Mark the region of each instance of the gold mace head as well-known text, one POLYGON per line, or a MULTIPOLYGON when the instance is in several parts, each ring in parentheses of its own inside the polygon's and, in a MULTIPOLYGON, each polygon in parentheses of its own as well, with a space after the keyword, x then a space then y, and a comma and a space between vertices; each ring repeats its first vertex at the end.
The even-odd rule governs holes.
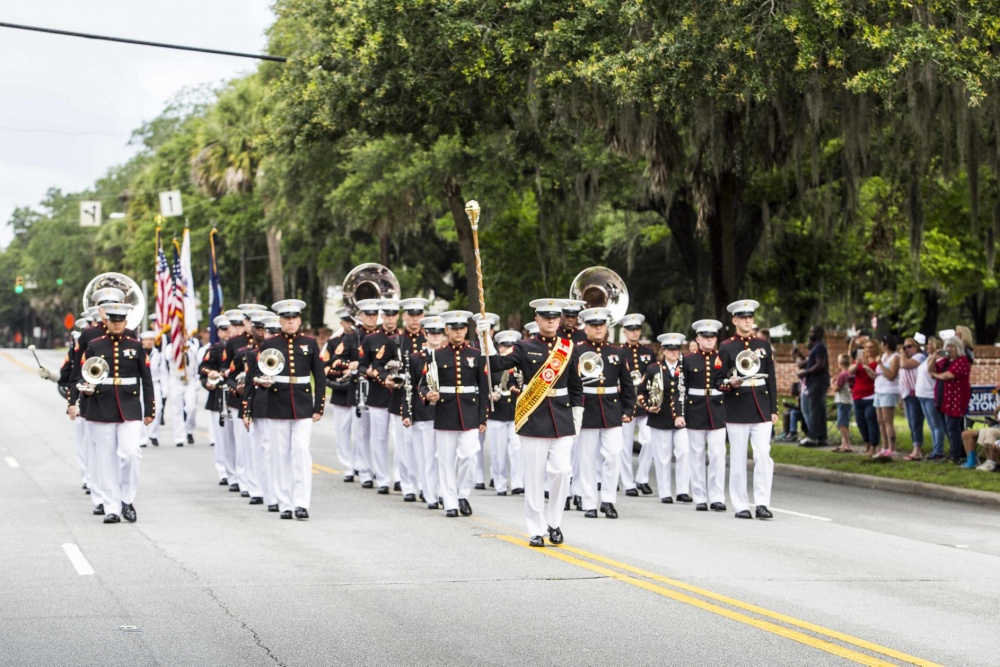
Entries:
POLYGON ((477 201, 471 200, 466 203, 465 210, 473 227, 477 226, 478 221, 480 214, 480 207, 477 201))

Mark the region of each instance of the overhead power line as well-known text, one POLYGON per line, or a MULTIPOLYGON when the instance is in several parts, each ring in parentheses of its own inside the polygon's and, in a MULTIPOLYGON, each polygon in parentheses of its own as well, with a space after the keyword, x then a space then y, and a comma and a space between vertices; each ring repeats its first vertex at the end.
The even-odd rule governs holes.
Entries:
POLYGON ((0 22, 0 27, 59 35, 145 46, 229 56, 279 62, 286 62, 288 58, 263 54, 255 54, 162 43, 116 37, 60 30, 55 29, 0 22))

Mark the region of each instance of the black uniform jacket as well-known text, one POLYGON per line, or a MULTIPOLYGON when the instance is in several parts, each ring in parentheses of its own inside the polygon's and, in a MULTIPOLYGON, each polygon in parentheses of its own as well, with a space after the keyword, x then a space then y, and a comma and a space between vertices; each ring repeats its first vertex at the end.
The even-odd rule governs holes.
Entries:
POLYGON ((651 364, 647 367, 644 379, 639 390, 644 402, 648 405, 650 381, 657 375, 661 375, 663 391, 663 400, 659 413, 648 412, 647 426, 660 430, 676 430, 675 419, 684 415, 684 405, 682 389, 684 385, 684 376, 682 372, 682 360, 679 359, 672 371, 666 361, 651 364))
POLYGON ((489 419, 493 421, 504 422, 510 422, 514 421, 515 407, 517 399, 520 394, 520 386, 514 376, 514 369, 492 374, 492 378, 495 395, 499 391, 504 374, 507 373, 507 396, 500 395, 493 401, 493 408, 489 414, 489 419))
POLYGON ((80 363, 94 357, 103 357, 110 367, 109 379, 136 379, 133 384, 99 384, 88 400, 88 421, 106 423, 118 423, 141 420, 145 417, 155 417, 152 377, 145 352, 137 339, 117 336, 103 336, 90 341, 80 363))
MULTIPOLYGON (((227 356, 226 347, 226 342, 220 341, 211 345, 199 365, 198 373, 202 386, 207 389, 208 375, 210 371, 221 372, 229 367, 230 360, 227 356)), ((209 389, 205 408, 218 413, 221 409, 223 388, 221 390, 222 382, 220 381, 215 390, 209 389)))
MULTIPOLYGON (((70 368, 68 404, 72 405, 79 400, 80 415, 86 418, 86 411, 89 398, 86 394, 81 395, 76 385, 82 381, 81 368, 84 354, 90 342, 108 334, 106 326, 103 322, 95 326, 90 327, 82 331, 70 354, 71 368, 70 368)), ((133 330, 126 328, 122 337, 137 339, 133 330)))
MULTIPOLYGON (((640 389, 644 381, 646 371, 649 365, 655 362, 656 357, 654 351, 649 347, 638 343, 634 345, 627 343, 621 347, 625 355, 629 372, 638 371, 641 379, 636 387, 637 393, 640 389)), ((637 404, 636 409, 636 416, 642 416, 646 414, 645 410, 642 406, 637 404)))
POLYGON ((254 348, 251 354, 247 355, 245 359, 246 367, 246 377, 250 383, 244 391, 242 398, 242 409, 241 416, 260 417, 266 417, 268 398, 273 393, 257 386, 256 391, 249 390, 253 385, 251 378, 261 375, 257 363, 259 349, 254 348))
POLYGON ((415 422, 424 422, 435 421, 435 405, 428 403, 424 397, 428 390, 426 384, 426 375, 431 359, 431 352, 425 347, 410 357, 411 388, 412 394, 410 402, 403 401, 403 418, 408 418, 415 422))
MULTIPOLYGON (((465 343, 458 345, 449 345, 434 351, 441 391, 439 399, 435 405, 434 418, 434 430, 463 431, 475 429, 486 423, 489 398, 487 393, 489 388, 486 372, 486 361, 481 352, 465 343), (447 392, 447 388, 455 389, 475 387, 475 392, 447 392)), ((424 397, 429 390, 424 383, 421 389, 424 397)))
POLYGON ((385 364, 392 359, 396 359, 396 332, 391 336, 387 335, 382 328, 364 336, 359 349, 359 374, 365 376, 369 367, 375 370, 375 376, 369 378, 369 390, 366 404, 370 407, 389 409, 392 398, 392 390, 388 389, 385 384, 388 374, 385 369, 385 364))
MULTIPOLYGON (((404 330, 395 337, 396 348, 402 358, 404 372, 409 372, 411 367, 410 362, 411 358, 423 348, 425 343, 425 338, 421 332, 414 333, 404 330)), ((391 414, 404 416, 405 392, 401 386, 392 391, 389 409, 391 414)), ((412 386, 415 382, 414 376, 410 375, 410 382, 412 386)))
POLYGON ((249 345, 238 350, 229 367, 229 372, 225 382, 229 390, 226 393, 227 406, 236 409, 240 418, 244 417, 246 405, 246 384, 249 380, 249 371, 248 357, 256 357, 259 348, 251 340, 249 345), (243 390, 242 394, 238 392, 237 376, 244 373, 243 390))
POLYGON ((285 419, 311 419, 313 414, 322 414, 324 409, 326 380, 323 363, 315 337, 298 334, 282 334, 263 341, 257 355, 267 349, 277 349, 283 353, 285 360, 284 368, 278 377, 312 378, 312 383, 294 383, 274 381, 271 387, 258 386, 257 381, 262 374, 257 363, 251 365, 248 372, 243 400, 256 406, 255 393, 267 392, 266 409, 264 414, 253 413, 254 418, 285 419))
POLYGON ((588 341, 579 343, 575 346, 571 364, 577 369, 581 355, 591 351, 600 354, 603 361, 603 370, 598 380, 583 383, 583 400, 584 412, 582 429, 604 429, 621 427, 623 416, 634 416, 636 397, 635 389, 628 369, 624 351, 616 346, 604 343, 593 343, 588 341), (606 393, 607 388, 618 389, 613 393, 606 393))
POLYGON ((720 354, 727 379, 734 373, 736 356, 745 349, 751 349, 757 351, 761 358, 760 372, 768 376, 756 381, 760 385, 751 387, 746 384, 733 389, 726 383, 719 387, 725 392, 726 420, 732 423, 751 423, 770 422, 772 414, 778 414, 775 372, 772 349, 769 342, 755 337, 744 338, 739 336, 735 336, 724 341, 720 347, 720 354))
POLYGON ((222 370, 228 373, 228 368, 232 360, 236 355, 237 351, 242 348, 247 346, 250 340, 250 336, 243 334, 231 336, 225 343, 225 353, 224 362, 222 365, 222 370))
MULTIPOLYGON (((567 389, 566 395, 546 397, 530 416, 524 425, 518 430, 518 434, 525 437, 546 438, 555 438, 567 436, 576 436, 571 407, 583 407, 582 386, 576 364, 572 363, 572 352, 567 361, 568 366, 551 388, 551 390, 567 389)), ((491 372, 498 373, 504 370, 517 367, 522 371, 525 382, 529 383, 544 366, 557 339, 537 338, 517 341, 507 355, 490 355, 491 372)))
POLYGON ((682 364, 686 392, 684 411, 685 420, 688 428, 698 430, 714 430, 724 428, 726 420, 725 400, 723 395, 709 395, 713 391, 718 391, 725 376, 725 371, 719 353, 714 351, 708 353, 700 351, 684 356, 682 364), (692 395, 691 390, 706 391, 705 395, 692 395))
POLYGON ((353 332, 349 333, 342 333, 327 340, 326 348, 321 354, 323 360, 328 383, 331 390, 330 395, 330 404, 339 406, 348 407, 354 404, 354 392, 356 388, 355 377, 351 375, 348 369, 351 355, 350 345, 355 347, 353 354, 357 355, 357 336, 353 332))

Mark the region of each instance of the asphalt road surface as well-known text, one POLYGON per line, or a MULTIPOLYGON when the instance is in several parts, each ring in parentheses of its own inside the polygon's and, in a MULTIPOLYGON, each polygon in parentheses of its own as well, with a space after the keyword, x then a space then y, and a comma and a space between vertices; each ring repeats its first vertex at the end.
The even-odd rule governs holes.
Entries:
MULTIPOLYGON (((564 522, 564 547, 527 548, 522 499, 477 490, 471 500, 475 515, 457 519, 340 480, 329 416, 313 431, 314 487, 310 521, 284 521, 217 485, 207 434, 208 414, 200 413, 195 446, 170 447, 169 422, 160 447, 144 449, 136 524, 103 525, 81 489, 69 423, 53 383, 40 380, 29 352, 0 350, 0 507, 0 665, 132 666, 483 665, 998 665, 997 613, 1000 517, 996 509, 775 477, 773 521, 738 521, 727 513, 696 513, 691 505, 660 505, 656 496, 619 499, 620 520, 585 520, 580 512, 568 512, 564 522)), ((55 371, 62 357, 47 351, 41 359, 55 371)))

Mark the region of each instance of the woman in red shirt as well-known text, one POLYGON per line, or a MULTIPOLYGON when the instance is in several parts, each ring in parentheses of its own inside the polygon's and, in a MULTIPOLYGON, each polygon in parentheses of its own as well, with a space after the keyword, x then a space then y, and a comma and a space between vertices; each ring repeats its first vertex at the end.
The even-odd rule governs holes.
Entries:
POLYGON ((965 352, 965 345, 959 337, 950 337, 944 344, 944 352, 939 352, 934 362, 934 369, 929 375, 938 382, 935 388, 935 401, 944 418, 946 434, 950 444, 950 451, 952 462, 958 464, 964 463, 964 467, 975 468, 977 464, 975 451, 966 456, 961 436, 964 420, 971 394, 970 378, 971 364, 965 352))
POLYGON ((874 406, 874 385, 875 371, 878 361, 879 351, 875 342, 870 340, 865 343, 863 351, 863 360, 856 362, 849 372, 854 378, 854 383, 852 391, 856 422, 862 439, 866 447, 865 456, 871 456, 876 452, 880 443, 880 432, 876 410, 874 406))

